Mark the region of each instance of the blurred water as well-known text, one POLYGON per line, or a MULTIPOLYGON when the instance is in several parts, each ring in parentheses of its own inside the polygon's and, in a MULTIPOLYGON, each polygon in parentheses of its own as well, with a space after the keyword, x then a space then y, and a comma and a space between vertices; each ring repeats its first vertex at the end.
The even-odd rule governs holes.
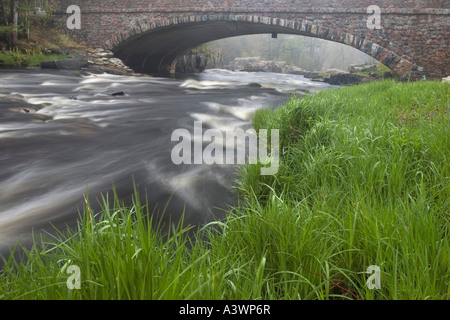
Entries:
POLYGON ((133 193, 133 176, 141 191, 147 190, 151 206, 163 207, 170 200, 167 212, 177 219, 184 210, 186 224, 202 224, 225 215, 221 209, 236 200, 231 188, 236 175, 234 166, 185 165, 177 166, 171 162, 171 149, 177 144, 170 141, 174 129, 183 128, 193 132, 194 121, 203 121, 203 129, 249 128, 251 117, 258 108, 275 107, 285 102, 292 93, 328 89, 328 85, 311 81, 300 76, 265 73, 242 73, 223 70, 210 70, 200 75, 181 79, 121 76, 104 74, 79 76, 69 72, 30 69, 25 71, 1 71, 0 76, 0 250, 4 250, 20 239, 26 242, 32 230, 50 229, 50 223, 58 226, 74 224, 84 203, 83 197, 88 187, 90 200, 111 190, 113 183, 120 195, 126 199, 133 193), (117 91, 123 91, 125 96, 111 96, 117 91))

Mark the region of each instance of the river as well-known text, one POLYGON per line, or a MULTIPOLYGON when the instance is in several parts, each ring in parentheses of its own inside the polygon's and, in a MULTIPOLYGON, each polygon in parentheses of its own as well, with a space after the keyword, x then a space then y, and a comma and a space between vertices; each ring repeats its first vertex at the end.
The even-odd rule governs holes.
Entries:
POLYGON ((39 69, 22 70, 4 70, 0 72, 0 252, 7 250, 20 239, 24 243, 29 240, 32 231, 52 230, 50 223, 58 227, 66 225, 73 226, 84 204, 84 195, 88 189, 90 201, 95 204, 100 195, 110 191, 114 185, 119 195, 127 201, 133 192, 133 178, 141 191, 146 190, 150 205, 162 208, 168 203, 167 213, 176 218, 185 210, 185 223, 196 225, 223 218, 223 208, 235 202, 236 197, 231 188, 236 177, 235 165, 174 165, 171 159, 171 150, 177 144, 171 141, 172 131, 183 127, 193 133, 194 121, 203 121, 203 130, 213 128, 222 130, 251 127, 251 117, 257 108, 276 107, 285 102, 291 94, 317 91, 332 88, 327 84, 311 81, 302 76, 267 73, 245 73, 214 69, 198 75, 178 79, 100 74, 77 74, 67 71, 43 71, 39 69), (125 94, 113 96, 117 91, 125 94))

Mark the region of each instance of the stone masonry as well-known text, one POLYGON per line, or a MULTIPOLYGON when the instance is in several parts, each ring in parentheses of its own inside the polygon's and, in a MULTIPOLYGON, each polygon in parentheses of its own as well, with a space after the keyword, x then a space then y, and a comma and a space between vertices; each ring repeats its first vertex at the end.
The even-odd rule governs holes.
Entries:
POLYGON ((450 74, 449 46, 450 42, 450 0, 240 0, 165 0, 61 0, 57 13, 62 28, 66 28, 66 20, 71 14, 65 11, 71 4, 81 7, 81 30, 67 30, 68 34, 76 40, 91 47, 109 49, 133 68, 143 69, 137 71, 170 71, 177 56, 185 50, 205 42, 235 35, 272 32, 296 34, 320 38, 345 44, 356 48, 370 55, 387 66, 400 76, 407 78, 441 78, 450 74), (367 13, 367 8, 372 5, 381 7, 381 29, 369 29, 366 22, 372 13, 367 13))

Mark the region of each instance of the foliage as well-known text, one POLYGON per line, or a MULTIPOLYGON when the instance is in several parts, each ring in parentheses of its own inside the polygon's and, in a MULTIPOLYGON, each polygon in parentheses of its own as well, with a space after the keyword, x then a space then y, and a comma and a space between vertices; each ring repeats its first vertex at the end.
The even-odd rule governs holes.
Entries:
POLYGON ((58 60, 67 58, 67 55, 63 54, 44 54, 37 48, 27 50, 23 53, 17 49, 1 52, 0 53, 0 67, 3 68, 28 67, 35 67, 39 66, 41 61, 58 60))
POLYGON ((207 225, 196 231, 179 223, 164 223, 162 218, 135 194, 132 206, 125 207, 115 194, 101 198, 103 208, 97 216, 92 211, 88 199, 77 229, 58 233, 56 237, 46 237, 24 253, 22 259, 7 257, 0 278, 0 298, 7 299, 417 299, 450 299, 449 272, 450 153, 449 110, 450 85, 434 82, 397 83, 392 80, 322 92, 302 98, 293 97, 286 105, 273 110, 259 110, 253 121, 255 129, 280 128, 282 154, 279 173, 273 177, 261 177, 257 166, 242 166, 238 186, 242 204, 229 210, 227 218, 207 225), (81 270, 81 290, 69 290, 66 285, 68 265, 78 265, 81 270), (367 266, 376 265, 381 268, 381 290, 372 290, 367 287, 367 266))
MULTIPOLYGON (((57 0, 15 0, 18 4, 18 17, 19 19, 17 27, 19 34, 19 39, 25 39, 29 40, 30 29, 36 26, 43 25, 50 25, 53 19, 53 14, 57 4, 57 0), (36 13, 37 8, 40 8, 41 13, 36 13)), ((11 24, 13 24, 11 9, 11 0, 0 0, 0 42, 7 44, 9 48, 17 46, 17 44, 11 43, 12 38, 11 34, 14 33, 15 27, 11 24)))

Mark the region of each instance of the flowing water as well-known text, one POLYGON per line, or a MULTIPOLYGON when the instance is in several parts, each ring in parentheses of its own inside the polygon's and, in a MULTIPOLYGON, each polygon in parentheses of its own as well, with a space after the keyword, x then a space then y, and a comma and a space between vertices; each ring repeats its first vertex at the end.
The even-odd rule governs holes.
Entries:
POLYGON ((223 208, 234 203, 236 197, 231 188, 236 177, 236 167, 228 165, 174 165, 171 159, 171 150, 178 143, 170 141, 174 129, 183 128, 193 132, 194 121, 202 121, 204 130, 210 128, 220 129, 249 128, 252 114, 259 108, 276 107, 285 102, 293 92, 317 91, 332 88, 325 84, 311 81, 301 76, 266 73, 245 73, 222 70, 210 70, 200 75, 178 79, 91 74, 79 75, 70 72, 29 70, 0 71, 0 250, 5 251, 19 239, 26 241, 32 233, 44 229, 51 230, 50 223, 58 226, 73 225, 83 207, 87 190, 92 203, 115 186, 119 195, 126 200, 133 192, 133 181, 148 194, 150 205, 162 208, 168 203, 167 213, 178 218, 184 210, 186 224, 200 224, 224 217, 223 208), (125 94, 113 96, 116 91, 125 94))

